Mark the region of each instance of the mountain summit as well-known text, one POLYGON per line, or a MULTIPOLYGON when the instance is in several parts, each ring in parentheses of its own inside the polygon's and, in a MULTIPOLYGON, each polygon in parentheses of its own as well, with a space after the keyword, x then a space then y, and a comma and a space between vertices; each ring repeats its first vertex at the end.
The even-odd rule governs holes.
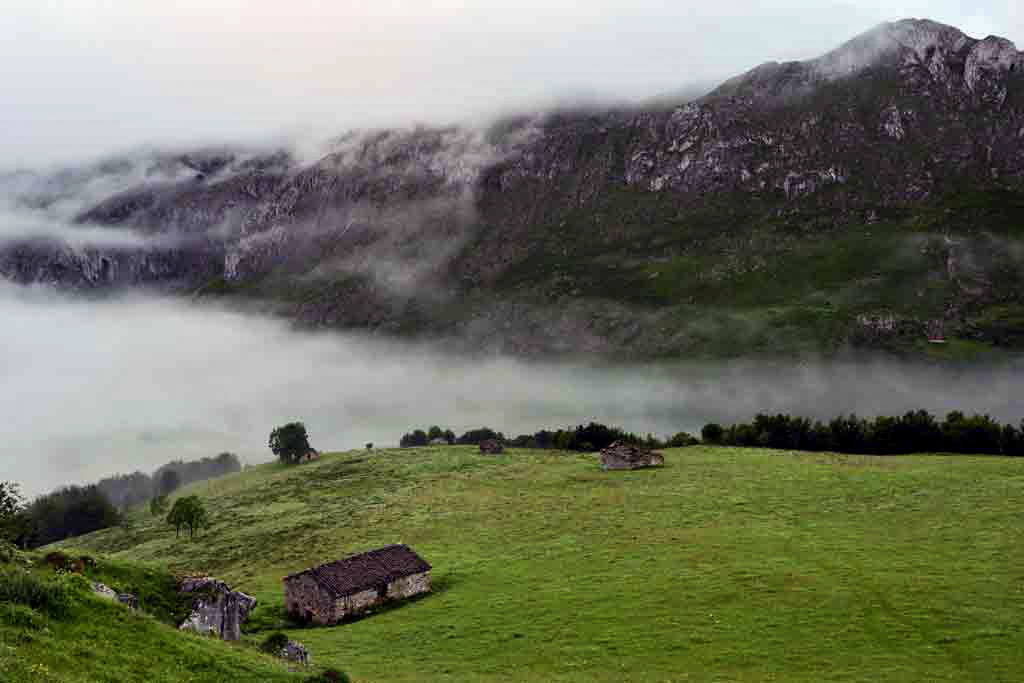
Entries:
POLYGON ((1004 38, 975 39, 948 25, 914 19, 881 25, 814 60, 761 65, 693 101, 632 108, 569 110, 507 118, 482 131, 457 127, 355 132, 339 138, 312 164, 286 151, 211 149, 119 159, 54 175, 0 179, 12 207, 20 214, 68 215, 66 234, 91 234, 102 227, 127 231, 143 244, 71 244, 49 232, 44 239, 30 232, 0 244, 0 273, 11 280, 81 288, 154 286, 232 301, 259 302, 307 326, 368 330, 522 353, 579 352, 635 357, 830 352, 865 346, 907 353, 983 354, 1024 346, 1024 275, 1019 236, 1024 222, 1024 55, 1004 38))

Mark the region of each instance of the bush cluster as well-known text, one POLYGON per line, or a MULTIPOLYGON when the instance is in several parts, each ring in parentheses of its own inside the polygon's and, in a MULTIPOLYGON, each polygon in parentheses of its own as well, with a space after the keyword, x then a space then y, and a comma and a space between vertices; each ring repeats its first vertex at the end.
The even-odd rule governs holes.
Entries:
MULTIPOLYGON (((417 429, 403 435, 400 441, 400 447, 405 448, 426 446, 435 441, 441 440, 450 445, 456 443, 456 437, 454 432, 449 429, 442 429, 440 426, 434 425, 427 430, 417 429)), ((368 449, 372 447, 372 444, 367 444, 368 449)))
POLYGON ((85 486, 67 486, 37 498, 21 512, 15 542, 24 547, 33 548, 116 525, 121 522, 122 516, 96 484, 85 486))
POLYGON ((986 415, 968 416, 958 411, 950 412, 942 422, 926 411, 917 410, 898 417, 882 416, 869 420, 852 415, 833 419, 827 423, 783 414, 773 415, 758 414, 751 423, 740 423, 724 428, 715 424, 706 425, 701 433, 705 443, 715 444, 813 451, 831 451, 858 454, 891 455, 930 452, 1024 456, 1024 423, 1019 427, 1001 424, 986 415))
POLYGON ((264 652, 276 656, 280 656, 282 651, 287 646, 289 639, 285 633, 278 631, 267 636, 262 642, 259 647, 264 652))
POLYGON ((215 457, 206 457, 191 461, 176 460, 162 465, 151 475, 139 471, 129 474, 120 474, 105 478, 97 482, 97 486, 112 504, 119 508, 123 508, 144 503, 154 496, 166 495, 184 485, 241 471, 241 462, 235 454, 224 452, 215 457))
POLYGON ((24 606, 58 619, 68 616, 74 603, 76 594, 84 591, 80 583, 85 580, 78 575, 60 574, 49 576, 44 576, 25 570, 10 570, 0 572, 0 603, 7 603, 24 606))

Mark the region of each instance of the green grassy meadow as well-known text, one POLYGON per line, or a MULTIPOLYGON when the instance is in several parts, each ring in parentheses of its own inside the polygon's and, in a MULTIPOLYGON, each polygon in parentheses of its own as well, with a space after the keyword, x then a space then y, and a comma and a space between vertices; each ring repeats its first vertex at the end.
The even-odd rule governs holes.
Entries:
MULTIPOLYGON (((204 497, 214 525, 197 540, 175 539, 174 530, 138 510, 127 526, 72 540, 75 549, 182 571, 211 572, 261 600, 246 629, 252 642, 281 627, 310 648, 317 667, 336 666, 362 681, 1017 681, 1024 670, 1024 530, 1024 462, 1012 459, 956 456, 873 457, 700 447, 667 451, 665 469, 605 474, 592 455, 512 450, 500 458, 484 458, 469 446, 334 454, 300 466, 266 465, 184 489, 204 497), (434 594, 334 628, 291 628, 283 613, 282 575, 316 564, 397 541, 409 544, 434 565, 434 594)), ((138 680, 127 675, 102 680, 138 680)))

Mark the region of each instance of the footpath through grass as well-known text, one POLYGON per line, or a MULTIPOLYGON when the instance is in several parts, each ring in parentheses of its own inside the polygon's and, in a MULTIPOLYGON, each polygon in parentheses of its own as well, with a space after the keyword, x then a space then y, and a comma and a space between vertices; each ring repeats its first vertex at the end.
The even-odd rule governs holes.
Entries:
POLYGON ((338 666, 359 681, 1016 681, 1024 667, 1024 530, 1024 460, 958 456, 868 457, 700 447, 668 451, 665 469, 604 474, 593 456, 516 451, 486 459, 467 446, 333 455, 299 466, 266 465, 186 489, 205 498, 214 526, 198 540, 175 539, 173 530, 139 511, 127 529, 113 529, 75 540, 76 548, 218 575, 260 599, 249 627, 255 640, 284 622, 281 577, 290 572, 388 543, 407 542, 434 565, 435 592, 427 597, 336 628, 286 629, 309 647, 318 666, 338 666))

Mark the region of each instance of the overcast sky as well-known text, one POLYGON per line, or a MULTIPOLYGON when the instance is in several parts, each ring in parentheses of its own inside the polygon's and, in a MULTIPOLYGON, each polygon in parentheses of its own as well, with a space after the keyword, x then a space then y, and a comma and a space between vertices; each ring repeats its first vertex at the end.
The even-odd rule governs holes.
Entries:
POLYGON ((333 0, 6 0, 0 16, 0 166, 66 160, 140 144, 264 137, 276 132, 313 129, 330 133, 347 126, 457 120, 575 94, 636 98, 674 90, 692 83, 717 81, 765 61, 814 57, 882 21, 916 15, 954 24, 979 37, 993 33, 1024 42, 1024 15, 1017 0, 981 0, 973 2, 903 0, 789 0, 776 2, 657 0, 333 0))

